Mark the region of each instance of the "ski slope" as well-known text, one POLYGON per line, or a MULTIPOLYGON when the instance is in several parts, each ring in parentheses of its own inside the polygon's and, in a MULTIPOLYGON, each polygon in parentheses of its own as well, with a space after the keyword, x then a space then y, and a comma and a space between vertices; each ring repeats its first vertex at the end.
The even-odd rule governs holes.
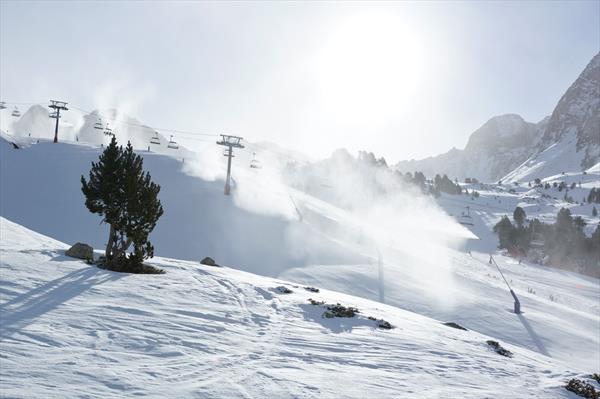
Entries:
MULTIPOLYGON (((511 313, 512 299, 497 272, 487 262, 489 252, 496 252, 497 238, 491 231, 493 225, 503 214, 510 214, 517 204, 525 205, 528 215, 555 215, 562 203, 558 200, 528 203, 528 187, 511 194, 506 186, 471 186, 481 192, 481 197, 472 200, 467 196, 442 196, 437 203, 454 218, 469 204, 474 223, 470 228, 477 237, 451 242, 461 245, 445 247, 445 242, 437 243, 435 226, 439 224, 452 229, 452 234, 462 231, 455 222, 449 222, 434 208, 418 210, 413 199, 408 204, 408 212, 390 218, 390 225, 376 218, 377 225, 365 223, 365 219, 306 194, 272 182, 269 167, 258 171, 241 167, 249 155, 241 153, 234 174, 236 189, 232 197, 223 197, 222 164, 210 159, 212 153, 220 154, 217 149, 208 147, 200 157, 182 160, 174 156, 144 152, 145 166, 162 188, 160 196, 166 211, 151 236, 157 255, 193 261, 209 256, 238 269, 266 276, 280 277, 374 300, 378 299, 377 252, 381 254, 384 271, 385 300, 387 304, 441 320, 462 322, 469 328, 541 354, 579 370, 596 370, 600 368, 600 286, 598 280, 563 271, 550 269, 497 256, 498 261, 509 277, 523 304, 524 315, 520 318, 511 313)), ((79 143, 52 144, 44 141, 16 151, 6 141, 0 140, 0 216, 70 244, 81 240, 103 249, 107 231, 96 216, 89 213, 83 203, 79 179, 101 152, 101 148, 79 143)))
POLYGON ((82 397, 101 398, 142 396, 151 397, 243 398, 262 397, 293 398, 435 397, 472 398, 496 397, 511 398, 534 397, 576 398, 562 387, 566 380, 583 372, 546 356, 502 342, 514 354, 513 358, 502 357, 489 349, 485 342, 490 337, 471 331, 462 331, 443 326, 439 321, 393 307, 332 291, 308 292, 301 286, 228 268, 215 268, 188 261, 155 258, 150 263, 166 270, 166 275, 132 275, 109 272, 64 256, 67 245, 0 217, 0 247, 2 327, 0 331, 2 396, 14 398, 82 397), (321 318, 322 309, 308 304, 309 298, 359 307, 362 316, 353 319, 321 318), (378 330, 366 316, 384 318, 397 327, 391 330, 378 330), (282 285, 292 289, 292 294, 280 294, 275 288, 282 285))

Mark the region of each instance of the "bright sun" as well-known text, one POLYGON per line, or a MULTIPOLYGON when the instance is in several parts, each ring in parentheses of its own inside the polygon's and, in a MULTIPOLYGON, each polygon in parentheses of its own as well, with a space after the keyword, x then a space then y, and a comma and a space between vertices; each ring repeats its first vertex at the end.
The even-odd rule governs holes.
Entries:
POLYGON ((422 78, 423 58, 423 49, 415 31, 396 16, 378 15, 357 15, 348 18, 325 40, 315 62, 318 89, 324 110, 335 113, 337 117, 367 123, 389 117, 413 100, 422 78))

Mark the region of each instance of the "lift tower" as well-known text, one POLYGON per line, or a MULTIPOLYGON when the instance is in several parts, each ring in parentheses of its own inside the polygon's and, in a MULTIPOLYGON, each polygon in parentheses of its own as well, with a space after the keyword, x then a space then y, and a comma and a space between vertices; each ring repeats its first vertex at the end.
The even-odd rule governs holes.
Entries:
POLYGON ((231 170, 231 166, 232 158, 234 157, 233 152, 233 148, 246 148, 241 143, 242 137, 229 135, 221 134, 221 139, 215 143, 227 147, 224 151, 224 156, 228 157, 227 174, 225 184, 224 195, 230 195, 230 186, 231 170))
POLYGON ((56 119, 55 129, 54 142, 55 143, 59 142, 58 141, 58 129, 59 125, 60 111, 63 110, 65 111, 69 109, 66 107, 67 103, 62 101, 50 100, 51 104, 50 103, 49 108, 53 109, 54 111, 51 115, 50 113, 50 118, 52 118, 56 119))

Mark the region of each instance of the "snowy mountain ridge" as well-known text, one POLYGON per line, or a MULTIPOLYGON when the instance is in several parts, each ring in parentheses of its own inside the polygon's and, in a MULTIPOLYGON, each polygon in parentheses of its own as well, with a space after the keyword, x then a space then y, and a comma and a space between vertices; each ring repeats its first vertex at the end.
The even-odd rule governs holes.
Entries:
POLYGON ((429 176, 444 173, 453 178, 475 177, 481 181, 492 182, 503 179, 512 181, 517 178, 523 180, 543 179, 560 171, 580 171, 588 169, 599 161, 600 153, 600 54, 596 54, 577 79, 561 98, 550 116, 535 124, 523 120, 520 116, 511 114, 494 117, 477 130, 472 133, 464 150, 452 149, 444 154, 419 160, 401 161, 394 166, 402 172, 421 171, 429 176), (550 150, 551 155, 543 153, 550 150))

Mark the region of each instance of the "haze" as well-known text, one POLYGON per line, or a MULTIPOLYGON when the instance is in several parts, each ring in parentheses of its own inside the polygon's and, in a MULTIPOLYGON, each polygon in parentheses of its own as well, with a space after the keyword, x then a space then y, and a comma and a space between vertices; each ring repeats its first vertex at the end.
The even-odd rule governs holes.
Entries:
POLYGON ((267 140, 317 156, 326 156, 336 148, 365 149, 386 157, 389 162, 434 155, 455 146, 462 149, 470 133, 492 116, 505 113, 518 113, 534 123, 550 113, 553 106, 599 48, 600 2, 586 2, 429 3, 406 2, 390 3, 206 2, 34 2, 0 1, 0 99, 9 102, 46 104, 50 98, 63 100, 82 108, 119 107, 149 125, 196 132, 237 134, 253 141, 267 140))

